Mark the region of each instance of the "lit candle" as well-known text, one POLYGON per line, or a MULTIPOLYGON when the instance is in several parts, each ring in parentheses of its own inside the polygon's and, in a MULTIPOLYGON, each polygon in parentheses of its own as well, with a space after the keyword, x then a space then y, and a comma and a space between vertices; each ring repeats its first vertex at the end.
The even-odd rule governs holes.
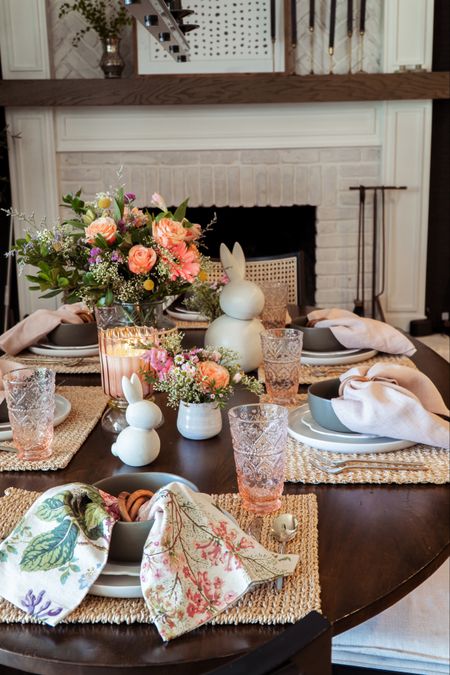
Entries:
POLYGON ((364 35, 365 31, 365 24, 366 4, 366 0, 361 0, 360 9, 360 35, 364 35))
POLYGON ((334 52, 335 27, 336 17, 336 0, 331 0, 330 11, 330 22, 329 45, 329 53, 331 56, 334 52))

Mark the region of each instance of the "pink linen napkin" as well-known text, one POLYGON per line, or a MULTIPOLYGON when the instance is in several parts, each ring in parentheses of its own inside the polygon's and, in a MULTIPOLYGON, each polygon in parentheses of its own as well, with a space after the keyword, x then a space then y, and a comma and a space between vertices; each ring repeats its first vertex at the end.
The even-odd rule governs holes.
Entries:
POLYGON ((436 415, 441 414, 448 416, 449 412, 439 392, 429 378, 419 371, 405 366, 380 363, 370 367, 359 366, 349 370, 340 376, 341 384, 340 397, 332 400, 332 407, 340 421, 352 431, 412 441, 442 448, 449 449, 450 430, 449 423, 436 415))
POLYGON ((336 339, 346 348, 375 349, 382 352, 394 354, 403 354, 410 356, 414 354, 416 349, 410 340, 394 327, 374 319, 363 318, 347 310, 336 308, 311 311, 307 316, 308 320, 318 320, 317 327, 330 329, 336 339))
POLYGON ((36 343, 44 337, 52 330, 62 323, 77 324, 83 323, 83 320, 77 314, 86 311, 86 307, 83 302, 63 305, 56 310, 39 309, 4 333, 0 337, 0 349, 11 355, 15 355, 19 353, 27 347, 36 343))
POLYGON ((279 555, 266 550, 253 538, 247 534, 229 517, 211 503, 209 496, 194 492, 182 483, 172 483, 158 491, 151 501, 145 513, 155 520, 145 544, 141 570, 141 584, 145 600, 154 618, 155 624, 163 640, 168 641, 202 625, 232 605, 255 584, 273 580, 279 576, 292 574, 299 559, 297 555, 279 555))
POLYGON ((17 362, 7 359, 0 359, 0 405, 5 398, 4 386, 3 381, 3 376, 12 371, 17 369, 24 368, 25 366, 17 362))
POLYGON ((116 498, 93 487, 82 483, 72 483, 49 489, 37 499, 11 533, 0 545, 0 596, 45 624, 55 626, 79 605, 101 572, 107 561, 112 528, 119 516, 116 498))

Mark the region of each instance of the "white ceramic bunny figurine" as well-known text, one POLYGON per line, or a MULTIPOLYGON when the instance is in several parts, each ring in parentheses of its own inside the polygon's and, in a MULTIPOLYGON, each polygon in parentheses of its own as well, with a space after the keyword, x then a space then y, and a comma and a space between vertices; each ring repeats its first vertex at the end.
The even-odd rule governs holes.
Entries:
POLYGON ((133 373, 130 379, 126 376, 122 376, 122 389, 129 404, 126 411, 126 420, 130 426, 121 431, 111 449, 112 454, 118 457, 123 462, 128 465, 137 467, 147 465, 156 459, 160 451, 160 439, 154 428, 162 422, 162 414, 160 408, 152 402, 143 399, 143 392, 142 385, 137 374, 133 373))
POLYGON ((260 320, 256 318, 262 311, 264 304, 264 293, 254 282, 245 279, 245 258, 241 245, 236 242, 231 253, 223 242, 220 247, 220 258, 225 271, 230 281, 223 287, 220 297, 220 305, 224 314, 212 322, 205 333, 205 346, 222 346, 236 351, 239 355, 239 362, 245 373, 254 370, 262 363, 262 353, 260 341, 260 334, 264 329, 260 320))

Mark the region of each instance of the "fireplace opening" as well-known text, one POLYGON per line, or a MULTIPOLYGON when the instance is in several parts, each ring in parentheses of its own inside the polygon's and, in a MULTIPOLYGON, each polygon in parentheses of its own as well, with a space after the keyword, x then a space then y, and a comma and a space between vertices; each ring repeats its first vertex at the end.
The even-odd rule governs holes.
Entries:
POLYGON ((220 243, 224 242, 230 249, 237 240, 241 244, 247 258, 271 256, 276 256, 281 254, 302 252, 301 264, 305 267, 301 272, 303 295, 302 304, 315 305, 315 282, 316 208, 307 204, 301 206, 259 207, 189 207, 187 214, 190 221, 205 226, 216 216, 218 220, 211 229, 207 231, 203 240, 203 252, 213 258, 218 260, 220 243))

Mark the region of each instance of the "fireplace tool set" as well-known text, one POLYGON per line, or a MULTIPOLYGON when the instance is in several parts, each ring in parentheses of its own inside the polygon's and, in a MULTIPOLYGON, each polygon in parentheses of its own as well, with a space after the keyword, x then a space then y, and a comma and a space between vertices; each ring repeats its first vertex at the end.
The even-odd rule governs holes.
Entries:
POLYGON ((376 318, 377 310, 381 320, 386 321, 380 299, 385 290, 386 235, 385 192, 395 190, 406 190, 407 186, 360 186, 350 186, 349 190, 359 190, 359 206, 357 256, 356 293, 353 312, 361 316, 365 315, 364 303, 365 293, 365 209, 367 192, 373 192, 373 227, 372 250, 372 273, 371 296, 371 318, 376 318), (378 195, 381 195, 381 219, 378 214, 378 195), (381 229, 381 243, 379 246, 379 222, 381 229), (381 282, 378 286, 377 276, 379 272, 381 282), (380 248, 380 260, 377 259, 380 248))

